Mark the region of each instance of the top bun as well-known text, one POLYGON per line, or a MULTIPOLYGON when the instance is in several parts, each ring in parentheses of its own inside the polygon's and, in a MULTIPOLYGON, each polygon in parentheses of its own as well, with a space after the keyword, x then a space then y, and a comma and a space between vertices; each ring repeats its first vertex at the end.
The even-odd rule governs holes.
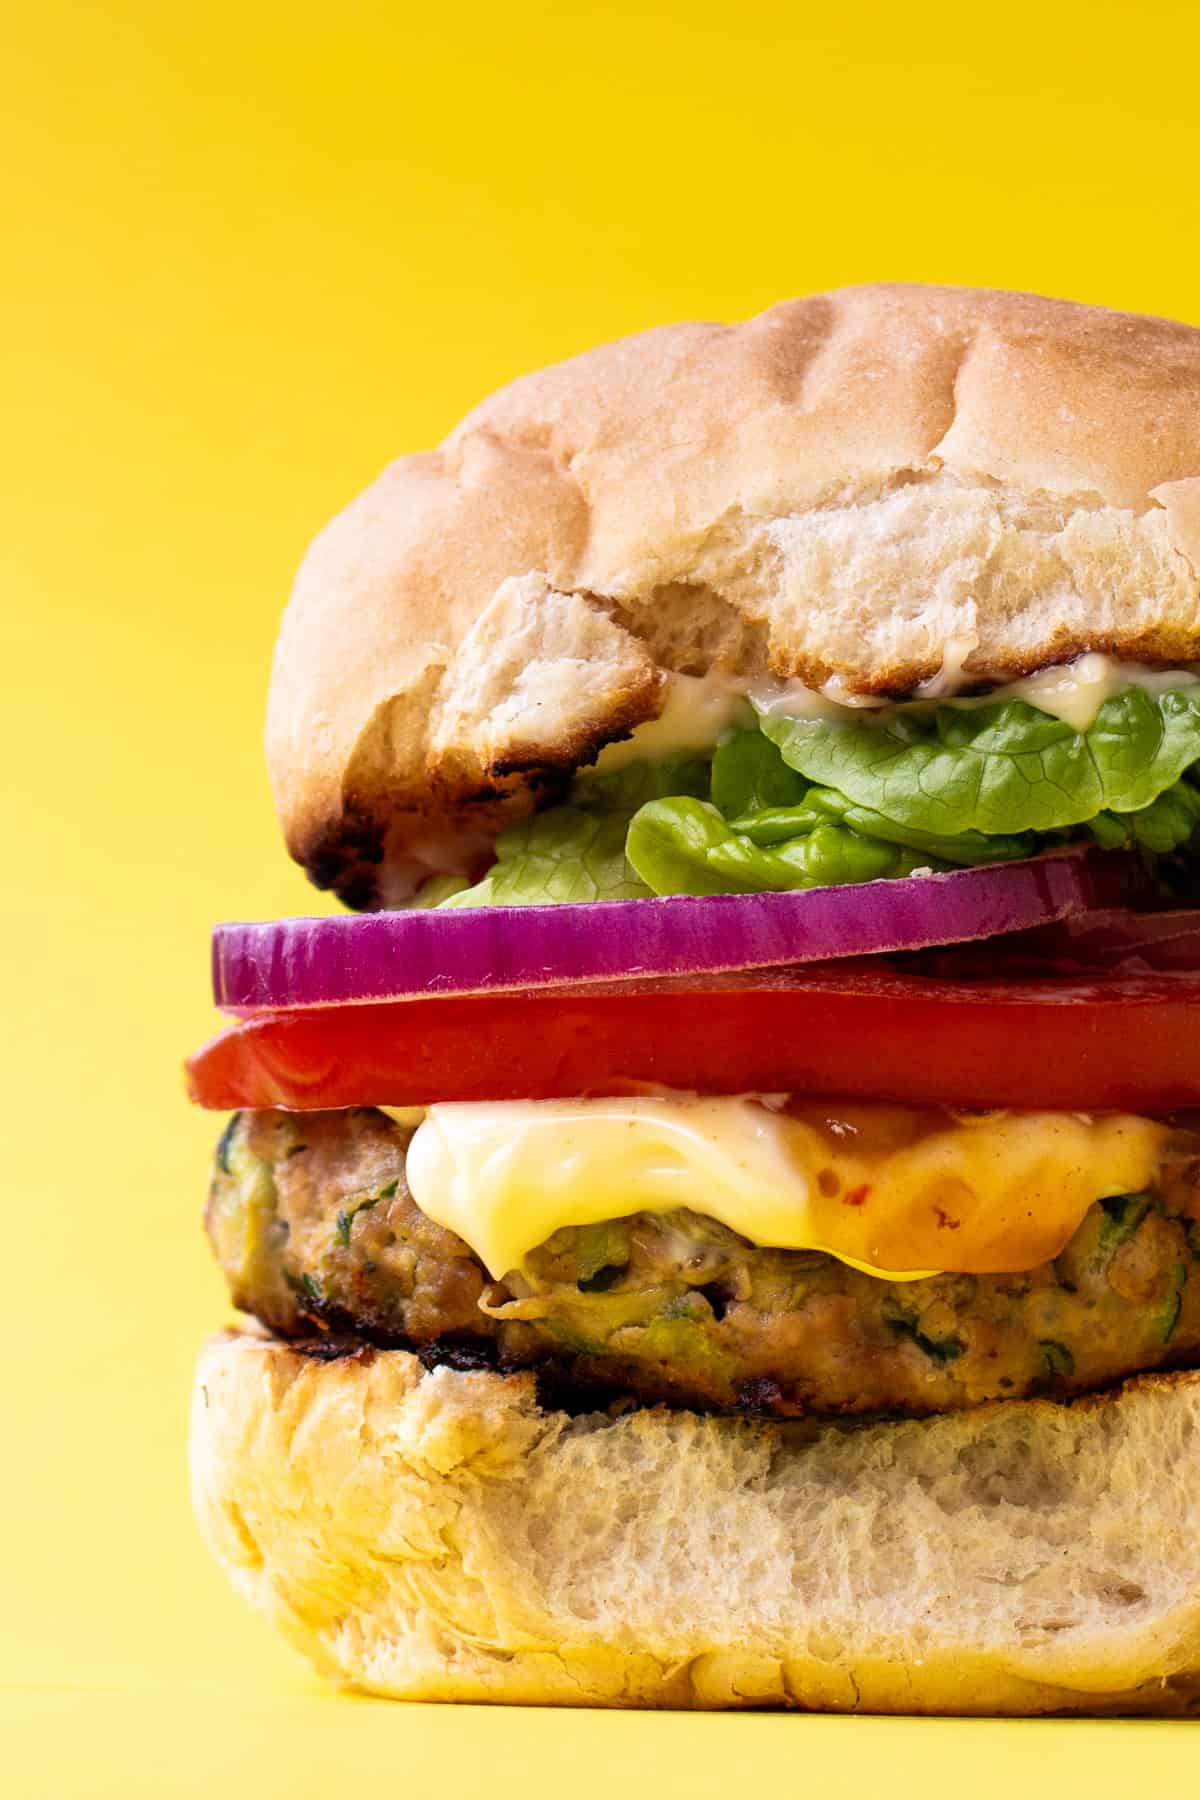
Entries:
POLYGON ((396 899, 421 869, 456 867, 504 823, 559 791, 576 767, 662 710, 669 673, 796 677, 816 687, 835 677, 851 692, 902 696, 952 663, 969 683, 996 683, 1093 649, 1155 665, 1200 659, 1200 329, 1031 295, 879 284, 784 303, 741 325, 682 324, 635 335, 513 382, 471 413, 437 451, 398 459, 318 537, 303 563, 280 631, 268 710, 267 757, 287 846, 315 880, 359 907, 396 899))

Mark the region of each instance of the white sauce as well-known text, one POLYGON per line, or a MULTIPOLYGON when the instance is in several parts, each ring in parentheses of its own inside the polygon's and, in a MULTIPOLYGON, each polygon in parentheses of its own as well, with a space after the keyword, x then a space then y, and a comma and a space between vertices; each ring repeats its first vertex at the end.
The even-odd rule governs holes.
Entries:
MULTIPOLYGON (((1091 727, 1105 702, 1128 687, 1136 687, 1154 695, 1198 684, 1200 674, 1195 667, 1161 670, 1091 652, 1068 664, 1052 666, 977 695, 962 696, 958 690, 972 682, 963 666, 975 645, 972 639, 957 639, 947 644, 942 670, 917 690, 915 701, 903 704, 939 703, 969 708, 1011 699, 1021 700, 1083 732, 1091 727)), ((768 718, 782 716, 847 722, 886 721, 900 704, 869 696, 855 696, 853 707, 829 681, 819 693, 796 681, 758 683, 746 689, 759 715, 768 718)))
POLYGON ((1082 733, 1091 726, 1105 702, 1131 685, 1153 695, 1196 683, 1197 675, 1191 670, 1157 670, 1144 665, 1128 664, 1094 652, 1080 658, 1071 664, 1043 669, 984 698, 1005 697, 1021 698, 1033 706, 1060 719, 1082 733))
MULTIPOLYGON (((639 761, 713 748, 730 731, 751 726, 756 715, 845 722, 886 721, 900 704, 874 695, 854 693, 835 675, 817 691, 796 680, 765 679, 753 682, 716 674, 701 678, 678 675, 671 678, 662 715, 635 728, 629 739, 605 747, 592 771, 580 771, 585 781, 590 773, 605 774, 639 761)), ((1000 700, 1019 699, 1069 724, 1077 731, 1087 731, 1108 699, 1131 685, 1154 695, 1198 683, 1200 674, 1195 667, 1164 670, 1092 653, 975 695, 961 696, 959 690, 972 682, 964 667, 977 642, 972 635, 948 641, 941 671, 919 687, 914 700, 902 704, 938 703, 970 708, 1000 700)))
POLYGON ((748 703, 750 693, 745 683, 719 673, 703 677, 674 675, 669 682, 665 706, 659 717, 636 727, 628 739, 605 746, 592 770, 580 772, 585 780, 589 773, 604 775, 640 761, 658 761, 671 755, 710 750, 724 734, 740 725, 750 727, 755 722, 748 703))

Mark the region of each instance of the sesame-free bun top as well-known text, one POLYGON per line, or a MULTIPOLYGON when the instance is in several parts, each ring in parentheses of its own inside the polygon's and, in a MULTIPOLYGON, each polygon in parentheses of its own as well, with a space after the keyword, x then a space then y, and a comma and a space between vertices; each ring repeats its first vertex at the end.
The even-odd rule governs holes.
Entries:
POLYGON ((1162 320, 1004 292, 877 284, 786 302, 741 325, 684 324, 647 331, 517 380, 478 406, 436 451, 400 458, 324 530, 306 556, 281 626, 268 709, 267 762, 288 847, 316 881, 361 906, 400 895, 420 869, 461 867, 503 823, 560 792, 573 769, 662 710, 670 673, 796 678, 816 687, 835 677, 851 692, 905 695, 952 661, 970 683, 998 682, 1091 650, 1164 666, 1200 658, 1200 330, 1162 320))

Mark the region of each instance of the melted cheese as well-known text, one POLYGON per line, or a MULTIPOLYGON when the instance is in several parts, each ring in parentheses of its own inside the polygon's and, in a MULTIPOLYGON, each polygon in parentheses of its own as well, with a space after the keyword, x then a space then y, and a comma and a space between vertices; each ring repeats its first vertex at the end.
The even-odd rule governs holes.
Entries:
POLYGON ((408 1149, 407 1174, 412 1197, 427 1216, 462 1237, 496 1278, 519 1268, 529 1253, 559 1230, 636 1214, 687 1208, 717 1219, 756 1245, 821 1251, 890 1280, 912 1280, 937 1271, 1003 1272, 1033 1268, 1059 1254, 1095 1200, 1151 1185, 1166 1128, 1125 1114, 1097 1118, 1056 1112, 968 1114, 876 1104, 833 1106, 755 1098, 655 1097, 430 1106, 408 1149))

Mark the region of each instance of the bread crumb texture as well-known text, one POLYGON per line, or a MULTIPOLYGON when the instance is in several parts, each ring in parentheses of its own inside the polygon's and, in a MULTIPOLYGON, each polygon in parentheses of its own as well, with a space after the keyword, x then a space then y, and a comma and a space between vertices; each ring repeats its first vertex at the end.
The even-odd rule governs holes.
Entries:
POLYGON ((268 715, 268 756, 278 810, 291 853, 354 904, 376 904, 420 867, 445 865, 445 839, 493 832, 557 790, 575 767, 661 710, 670 673, 799 678, 816 687, 835 676, 848 692, 907 694, 954 658, 968 681, 1001 681, 1090 650, 1167 665, 1200 655, 1200 330, 1024 294, 876 285, 787 302, 741 325, 685 324, 646 332, 520 379, 481 404, 436 451, 400 458, 320 535, 304 562, 280 631, 268 715))
POLYGON ((777 1707, 898 1714, 1189 1713, 1200 1696, 1200 1375, 1148 1376, 1086 1403, 1012 1402, 940 1419, 860 1425, 785 1426, 655 1409, 575 1418, 540 1410, 532 1377, 425 1370, 407 1352, 370 1352, 322 1363, 263 1336, 225 1334, 203 1349, 195 1385, 191 1452, 196 1510, 205 1538, 237 1588, 332 1680, 403 1699, 637 1707, 777 1707))

